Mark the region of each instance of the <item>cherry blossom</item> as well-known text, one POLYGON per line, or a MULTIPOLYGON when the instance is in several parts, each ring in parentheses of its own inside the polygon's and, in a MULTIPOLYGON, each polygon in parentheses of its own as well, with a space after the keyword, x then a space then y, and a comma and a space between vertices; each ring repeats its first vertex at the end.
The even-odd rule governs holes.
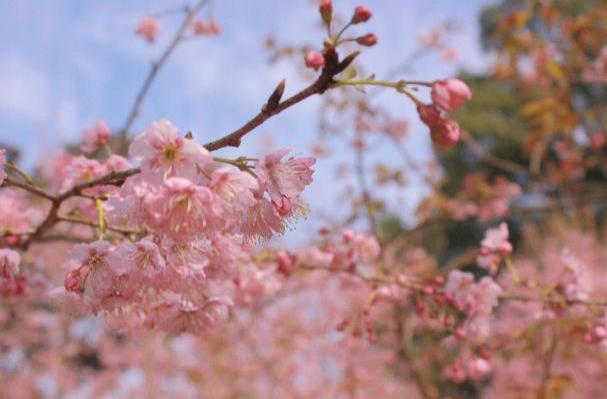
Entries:
POLYGON ((477 261, 479 266, 488 270, 492 274, 496 273, 503 258, 512 252, 512 246, 508 240, 509 236, 508 225, 503 222, 496 228, 488 229, 485 234, 485 238, 481 242, 480 252, 477 261))
POLYGON ((211 158, 207 150, 193 140, 180 137, 178 129, 168 120, 161 120, 151 124, 145 132, 135 138, 129 148, 129 155, 142 164, 142 173, 148 178, 157 183, 171 176, 177 176, 195 180, 198 175, 200 168, 211 162, 211 158))
POLYGON ((85 153, 92 152, 101 148, 108 143, 111 135, 111 131, 105 122, 101 120, 96 122, 94 126, 87 128, 83 131, 82 145, 80 147, 81 151, 85 153))

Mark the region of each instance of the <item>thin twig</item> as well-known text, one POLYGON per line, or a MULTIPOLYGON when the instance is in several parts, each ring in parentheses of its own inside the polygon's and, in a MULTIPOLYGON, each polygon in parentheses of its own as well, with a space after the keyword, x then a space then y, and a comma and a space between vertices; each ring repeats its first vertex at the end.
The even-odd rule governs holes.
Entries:
POLYGON ((164 66, 166 62, 182 40, 192 17, 198 13, 208 2, 208 0, 200 0, 192 7, 184 7, 185 16, 175 35, 163 52, 157 61, 153 62, 146 78, 136 96, 134 102, 123 126, 119 131, 120 139, 120 150, 126 149, 127 140, 129 131, 140 112, 141 105, 160 69, 164 66))
MULTIPOLYGON (((316 81, 301 91, 281 102, 271 104, 269 100, 274 100, 276 96, 270 96, 270 98, 261 111, 244 125, 236 130, 219 139, 208 143, 204 146, 207 150, 212 151, 227 147, 239 147, 243 137, 270 118, 275 115, 313 95, 324 93, 334 82, 332 78, 347 68, 358 54, 358 52, 351 54, 342 61, 339 61, 337 53, 333 50, 327 50, 324 54, 326 64, 316 81)), ((281 82, 280 86, 285 84, 281 82)))

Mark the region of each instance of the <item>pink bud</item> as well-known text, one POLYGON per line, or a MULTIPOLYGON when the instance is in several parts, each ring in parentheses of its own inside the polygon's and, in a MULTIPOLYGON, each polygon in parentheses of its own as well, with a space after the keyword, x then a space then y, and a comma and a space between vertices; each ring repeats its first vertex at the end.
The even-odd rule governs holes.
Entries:
POLYGON ((323 67, 325 62, 323 54, 317 51, 313 50, 311 50, 306 54, 305 58, 305 62, 306 66, 315 70, 317 70, 322 67, 323 67))
POLYGON ((319 7, 319 11, 321 15, 321 17, 325 24, 330 24, 330 23, 332 19, 332 1, 330 0, 326 0, 322 1, 319 7))
POLYGON ((419 103, 417 106, 417 111, 420 118, 427 126, 432 127, 439 125, 443 120, 440 109, 433 104, 425 104, 419 103))
POLYGON ((372 16, 372 14, 371 9, 365 6, 359 6, 355 8, 354 14, 351 20, 351 23, 354 24, 362 23, 368 21, 372 16))
POLYGON ((459 125, 455 121, 451 120, 445 120, 444 122, 436 126, 432 127, 430 132, 432 140, 436 145, 446 148, 450 148, 454 146, 459 141, 461 133, 459 125))
POLYGON ((373 46, 377 43, 378 39, 376 35, 372 33, 367 33, 369 34, 356 38, 356 42, 360 45, 369 47, 373 46))
POLYGON ((472 98, 472 93, 468 85, 463 81, 459 79, 449 79, 445 80, 437 81, 432 85, 431 95, 433 102, 448 112, 452 112, 458 109, 466 102, 472 98))

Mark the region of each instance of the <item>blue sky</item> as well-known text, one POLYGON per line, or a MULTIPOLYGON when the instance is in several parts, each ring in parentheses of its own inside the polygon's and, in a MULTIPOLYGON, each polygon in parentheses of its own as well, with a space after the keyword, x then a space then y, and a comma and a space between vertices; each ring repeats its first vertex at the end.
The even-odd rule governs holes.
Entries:
MULTIPOLYGON (((13 0, 0 2, 0 142, 22 148, 25 166, 31 166, 34 160, 79 137, 83 128, 98 119, 105 119, 112 128, 121 126, 152 59, 157 56, 178 21, 178 17, 163 18, 165 33, 157 45, 151 46, 136 37, 133 32, 139 18, 149 13, 184 4, 181 0, 13 0)), ((191 130, 201 143, 219 137, 241 125, 256 112, 280 79, 287 78, 287 95, 301 88, 310 77, 303 76, 292 60, 268 66, 268 55, 261 44, 272 33, 283 43, 300 43, 303 37, 309 43, 320 43, 321 38, 315 2, 310 0, 214 0, 203 15, 212 15, 222 26, 223 34, 215 39, 194 41, 181 46, 159 76, 143 105, 142 113, 134 126, 134 131, 141 131, 152 119, 167 118, 184 131, 191 130)), ((423 59, 406 79, 434 79, 453 75, 459 69, 482 70, 488 61, 478 47, 478 12, 492 0, 375 0, 366 2, 374 11, 374 17, 363 29, 377 33, 380 39, 378 46, 365 51, 361 57, 366 69, 380 76, 401 62, 416 45, 416 36, 448 18, 461 24, 461 32, 449 41, 460 51, 462 63, 445 64, 432 57, 423 59)), ((272 135, 277 145, 289 145, 297 154, 306 155, 317 130, 315 115, 319 105, 318 99, 311 100, 278 116, 247 137, 238 154, 258 154, 266 136, 272 135)), ((317 178, 308 196, 312 209, 330 206, 326 191, 334 186, 333 161, 320 161, 317 166, 317 178)), ((416 123, 407 147, 419 158, 430 157, 429 139, 422 126, 416 123)), ((386 92, 377 99, 388 108, 414 120, 413 108, 394 94, 386 92)), ((333 6, 347 16, 359 1, 335 0, 333 6)), ((379 155, 384 159, 397 156, 386 149, 379 155)), ((413 189, 405 194, 412 198, 419 197, 419 192, 413 189)))

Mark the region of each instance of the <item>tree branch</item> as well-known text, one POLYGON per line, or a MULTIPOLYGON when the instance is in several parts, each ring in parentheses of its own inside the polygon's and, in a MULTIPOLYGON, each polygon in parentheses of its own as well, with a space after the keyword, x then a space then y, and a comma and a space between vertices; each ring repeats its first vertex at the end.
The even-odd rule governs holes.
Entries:
POLYGON ((142 103, 159 71, 164 66, 166 62, 182 40, 186 30, 192 17, 198 13, 208 2, 208 0, 200 0, 192 7, 185 7, 185 16, 175 35, 157 61, 153 62, 146 78, 136 96, 134 102, 123 126, 119 131, 120 141, 120 150, 126 150, 127 141, 128 137, 128 133, 132 125, 139 114, 142 103))
POLYGON ((327 50, 324 52, 325 62, 325 66, 316 81, 301 91, 281 102, 275 100, 281 96, 282 90, 284 90, 284 82, 281 82, 263 107, 261 111, 244 125, 238 129, 217 140, 208 143, 203 146, 208 150, 212 151, 227 147, 239 147, 244 136, 273 116, 315 94, 321 94, 331 87, 334 77, 348 67, 357 56, 358 52, 353 53, 340 62, 337 53, 333 50, 327 50))

